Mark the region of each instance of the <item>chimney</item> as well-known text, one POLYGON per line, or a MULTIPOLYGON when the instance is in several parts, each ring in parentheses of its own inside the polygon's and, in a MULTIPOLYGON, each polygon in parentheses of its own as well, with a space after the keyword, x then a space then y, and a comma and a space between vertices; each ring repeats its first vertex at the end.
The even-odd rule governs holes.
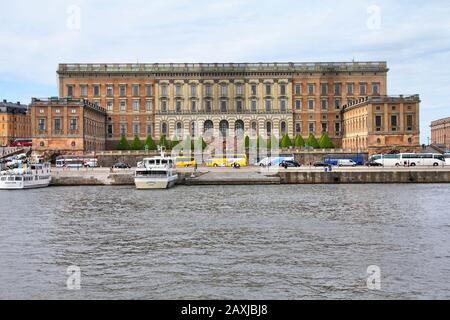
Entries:
POLYGON ((20 105, 20 102, 18 101, 17 100, 17 105, 21 106, 20 105))
POLYGON ((5 99, 3 99, 3 103, 7 103, 7 100, 5 99))

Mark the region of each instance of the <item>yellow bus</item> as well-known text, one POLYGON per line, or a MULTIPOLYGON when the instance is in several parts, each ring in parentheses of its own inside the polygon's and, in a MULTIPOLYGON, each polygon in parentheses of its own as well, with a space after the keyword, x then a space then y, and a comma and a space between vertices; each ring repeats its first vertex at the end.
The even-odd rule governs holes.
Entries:
POLYGON ((235 154, 233 155, 216 155, 206 160, 206 166, 211 167, 230 167, 234 165, 243 166, 247 166, 247 156, 244 154, 235 154))
POLYGON ((196 163, 194 158, 193 157, 189 157, 177 156, 175 159, 176 166, 177 168, 188 167, 194 167, 196 163))

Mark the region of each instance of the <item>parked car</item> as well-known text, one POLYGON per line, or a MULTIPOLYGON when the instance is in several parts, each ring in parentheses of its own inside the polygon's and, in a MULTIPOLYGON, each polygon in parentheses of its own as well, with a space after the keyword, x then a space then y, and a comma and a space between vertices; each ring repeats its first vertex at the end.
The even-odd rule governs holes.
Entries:
POLYGON ((280 163, 281 168, 282 167, 299 167, 301 166, 297 161, 293 160, 285 160, 280 163))
POLYGON ((128 169, 132 167, 127 164, 122 162, 119 163, 117 163, 113 165, 113 168, 122 169, 128 169))
POLYGON ((314 162, 313 166, 316 167, 324 167, 329 165, 322 161, 317 161, 315 162, 314 162))
POLYGON ((384 166, 380 163, 373 160, 371 160, 367 162, 366 165, 367 166, 382 166, 380 167, 384 166))
POLYGON ((337 165, 340 167, 347 166, 351 166, 353 167, 357 165, 358 164, 354 161, 349 159, 340 159, 339 161, 338 159, 337 165))

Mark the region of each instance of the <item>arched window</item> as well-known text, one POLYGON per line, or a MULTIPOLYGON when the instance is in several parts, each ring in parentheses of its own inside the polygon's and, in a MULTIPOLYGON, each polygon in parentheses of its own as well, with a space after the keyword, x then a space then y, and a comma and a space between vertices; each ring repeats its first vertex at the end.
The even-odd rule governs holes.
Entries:
POLYGON ((177 122, 176 125, 176 134, 178 137, 182 136, 183 133, 182 124, 181 122, 177 122))
POLYGON ((167 127, 167 123, 163 122, 165 123, 162 123, 161 127, 161 131, 162 135, 166 135, 167 136, 168 129, 167 127))
POLYGON ((257 135, 257 123, 256 121, 252 121, 251 125, 252 135, 255 136, 257 135))
POLYGON ((191 121, 190 130, 191 137, 195 137, 196 135, 196 124, 194 120, 192 123, 191 121))
POLYGON ((219 124, 219 128, 221 136, 225 137, 226 136, 228 135, 229 124, 228 121, 224 120, 222 120, 219 124))
POLYGON ((283 121, 280 123, 280 127, 281 133, 282 135, 286 134, 286 123, 287 122, 283 121))
POLYGON ((235 131, 236 135, 243 135, 244 133, 244 122, 241 120, 237 120, 235 123, 235 131))
POLYGON ((267 123, 266 121, 266 132, 268 137, 270 137, 272 132, 272 124, 269 120, 267 123))
POLYGON ((212 130, 214 126, 212 121, 210 120, 206 120, 204 123, 204 132, 207 132, 208 130, 212 130))

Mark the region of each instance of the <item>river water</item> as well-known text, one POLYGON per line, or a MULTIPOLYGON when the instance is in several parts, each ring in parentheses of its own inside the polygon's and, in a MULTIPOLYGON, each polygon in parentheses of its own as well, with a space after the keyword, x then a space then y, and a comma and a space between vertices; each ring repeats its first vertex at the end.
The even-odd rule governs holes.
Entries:
POLYGON ((399 299, 450 298, 450 185, 434 184, 409 185, 292 185, 270 186, 183 186, 161 191, 138 191, 131 187, 58 187, 21 191, 0 191, 0 299, 14 298, 37 299, 314 299, 399 299), (69 266, 77 266, 81 269, 80 290, 69 290, 66 283, 69 276, 66 272, 69 266), (373 264, 380 269, 380 290, 369 290, 366 281, 368 277, 367 268, 373 264))

